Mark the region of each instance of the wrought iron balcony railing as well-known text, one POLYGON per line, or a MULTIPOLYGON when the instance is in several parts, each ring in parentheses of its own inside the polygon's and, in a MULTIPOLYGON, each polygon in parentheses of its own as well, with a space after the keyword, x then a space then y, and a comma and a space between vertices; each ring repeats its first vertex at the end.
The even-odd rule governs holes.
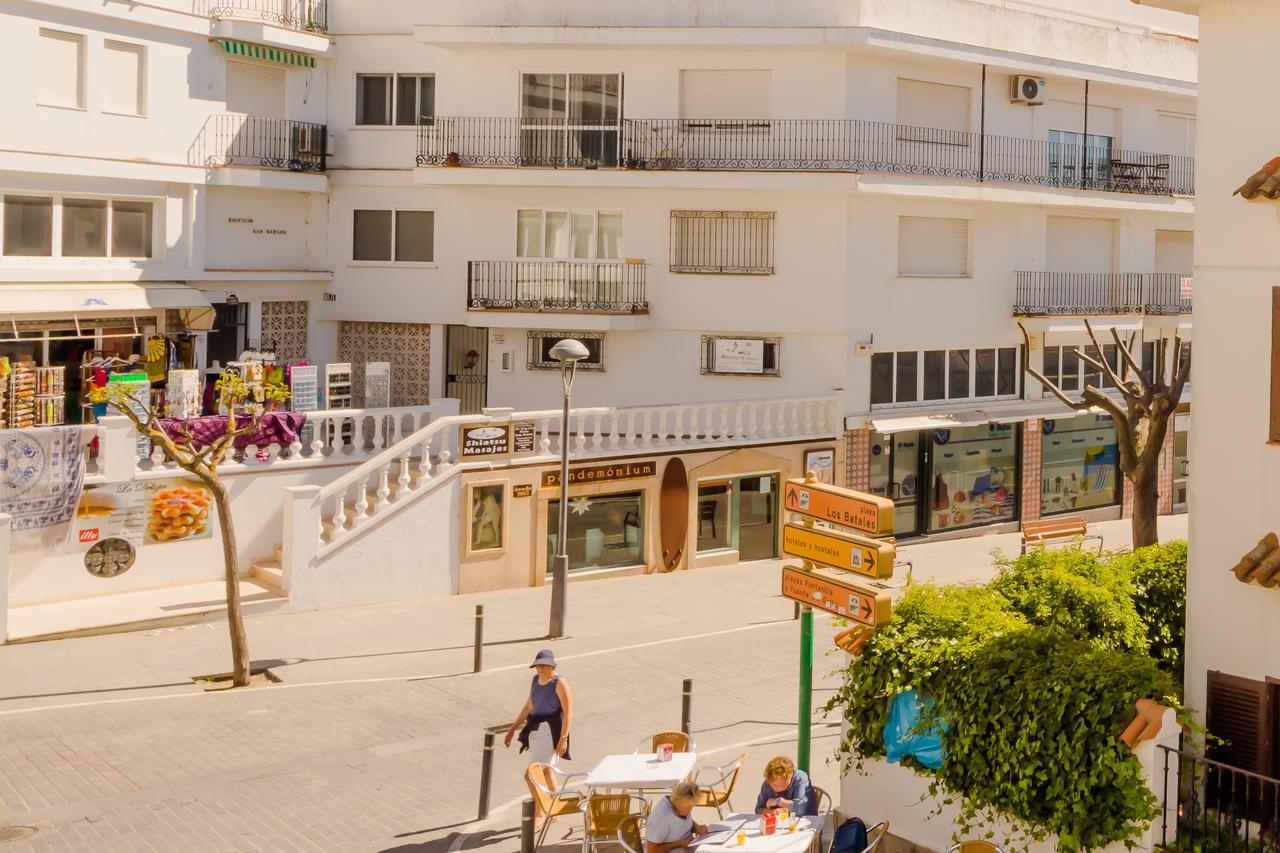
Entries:
POLYGON ((645 293, 646 267, 643 263, 619 261, 517 259, 468 261, 468 309, 574 313, 640 314, 649 312, 645 293))
POLYGON ((1160 195, 1194 195, 1194 157, 1113 148, 845 119, 746 119, 742 120, 632 119, 609 123, 548 119, 464 117, 439 117, 419 128, 417 163, 423 165, 710 170, 823 171, 906 174, 982 181, 1160 195))
POLYGON ((209 166, 243 166, 304 172, 322 172, 326 170, 327 150, 327 126, 321 124, 266 117, 231 114, 222 114, 209 117, 189 152, 189 161, 192 165, 209 166))
POLYGON ((300 31, 327 32, 328 0, 196 0, 196 13, 215 19, 240 19, 260 21, 286 28, 300 31))
POLYGON ((1013 315, 1079 316, 1130 314, 1153 314, 1166 315, 1191 313, 1190 276, 1171 273, 1081 273, 1021 272, 1017 272, 1013 315))
POLYGON ((1186 752, 1160 746, 1157 753, 1157 804, 1161 812, 1154 825, 1154 849, 1172 851, 1240 851, 1244 853, 1277 853, 1280 845, 1280 781, 1186 752))

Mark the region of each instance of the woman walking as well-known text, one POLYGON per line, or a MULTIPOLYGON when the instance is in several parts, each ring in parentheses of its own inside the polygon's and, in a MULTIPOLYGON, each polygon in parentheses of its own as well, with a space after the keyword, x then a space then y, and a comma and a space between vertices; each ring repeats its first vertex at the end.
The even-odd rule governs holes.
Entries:
POLYGON ((557 674, 557 665, 552 650, 545 649, 538 652, 531 667, 537 671, 531 682, 529 695, 518 717, 505 736, 504 745, 510 747, 515 731, 519 729, 520 752, 530 751, 530 762, 554 766, 560 757, 569 760, 569 736, 572 717, 572 697, 567 680, 557 674))

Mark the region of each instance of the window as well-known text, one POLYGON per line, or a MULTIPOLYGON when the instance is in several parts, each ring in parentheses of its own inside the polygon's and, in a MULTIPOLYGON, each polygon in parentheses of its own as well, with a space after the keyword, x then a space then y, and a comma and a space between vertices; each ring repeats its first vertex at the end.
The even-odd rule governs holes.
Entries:
POLYGON ((623 214, 619 211, 586 211, 522 209, 517 211, 516 257, 524 258, 590 259, 617 260, 623 257, 623 214))
MULTIPOLYGON (((569 560, 568 568, 570 572, 644 564, 644 493, 636 491, 617 494, 588 495, 572 498, 572 507, 568 515, 566 550, 569 560)), ((547 567, 550 572, 558 533, 559 502, 555 499, 547 504, 547 567)))
POLYGON ((252 116, 283 118, 286 114, 286 73, 283 68, 262 63, 229 61, 227 65, 226 108, 228 112, 252 116))
POLYGON ((969 87, 941 84, 900 78, 897 82, 897 130, 899 139, 946 144, 967 144, 970 127, 970 91, 969 87))
POLYGON ((774 273, 774 213, 746 211, 704 211, 672 210, 670 216, 670 271, 678 273, 747 274, 769 275, 774 273))
POLYGON ((585 345, 589 354, 586 358, 578 362, 578 370, 604 371, 605 367, 604 354, 604 335, 597 333, 586 333, 579 331, 529 331, 528 336, 528 355, 527 368, 533 370, 559 370, 561 366, 560 362, 551 357, 550 351, 555 344, 566 338, 574 338, 585 345))
POLYGON ((3 200, 4 237, 3 252, 5 256, 24 257, 107 258, 152 258, 153 202, 69 197, 65 198, 6 195, 3 200))
POLYGON ((991 399, 1018 396, 1019 349, 1014 347, 995 348, 886 352, 872 354, 871 363, 871 403, 872 407, 955 399, 991 399))
POLYGON ((1159 111, 1157 115, 1159 135, 1161 139, 1161 146, 1158 150, 1167 154, 1191 156, 1195 154, 1196 116, 1159 111))
POLYGON ((1208 752, 1210 758, 1236 768, 1267 776, 1274 776, 1276 769, 1276 743, 1271 734, 1274 730, 1276 711, 1276 686, 1265 681, 1249 679, 1212 670, 1207 673, 1206 727, 1218 739, 1208 752))
POLYGON ((738 128, 756 126, 767 127, 770 114, 771 90, 771 72, 767 70, 720 70, 698 69, 680 71, 680 113, 686 127, 738 128))
POLYGON ((622 77, 617 74, 599 74, 530 73, 522 75, 521 98, 521 158, 530 165, 616 166, 618 162, 622 91, 622 77))
POLYGON ((434 262, 434 211, 355 210, 353 218, 353 260, 377 262, 434 262))
POLYGON ((429 125, 434 121, 435 95, 435 76, 431 74, 356 74, 356 124, 364 126, 413 126, 422 124, 429 125))
POLYGON ((103 111, 113 113, 139 116, 144 114, 144 48, 138 45, 106 40, 104 44, 103 63, 103 111))
POLYGON ((899 216, 898 272, 903 276, 946 277, 963 277, 969 275, 969 221, 964 219, 899 216))
MULTIPOLYGON (((1088 386, 1105 389, 1115 388, 1106 374, 1089 364, 1077 355, 1075 345, 1045 346, 1043 370, 1045 376, 1064 391, 1081 392, 1088 386)), ((1095 360, 1104 361, 1123 378, 1124 374, 1119 352, 1115 344, 1103 344, 1101 357, 1093 345, 1082 346, 1084 353, 1095 360)), ((1045 397, 1051 393, 1045 390, 1045 397)))
POLYGON ((1118 467, 1117 434, 1110 416, 1087 413, 1068 418, 1044 419, 1041 425, 1041 515, 1082 510, 1117 504, 1120 500, 1122 477, 1118 467))
POLYGON ((53 256, 53 198, 6 195, 4 199, 4 254, 10 256, 53 256))
POLYGON ((39 31, 40 52, 40 64, 38 80, 38 104, 60 107, 83 108, 84 98, 82 72, 84 51, 84 39, 81 35, 43 29, 39 31))
POLYGON ((702 336, 702 374, 780 376, 780 338, 759 338, 712 336, 702 336))

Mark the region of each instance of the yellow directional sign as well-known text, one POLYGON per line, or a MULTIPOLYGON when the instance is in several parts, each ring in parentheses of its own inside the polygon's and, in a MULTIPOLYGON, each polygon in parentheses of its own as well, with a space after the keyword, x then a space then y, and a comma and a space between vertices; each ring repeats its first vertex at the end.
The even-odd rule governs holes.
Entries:
POLYGON ((893 533, 894 523, 894 504, 891 500, 873 495, 830 485, 796 479, 786 481, 784 493, 784 508, 789 511, 845 526, 875 535, 889 535, 893 533))
POLYGON ((806 527, 795 524, 785 524, 783 538, 783 550, 785 554, 798 557, 832 567, 848 570, 876 579, 892 577, 895 552, 893 544, 824 528, 806 527))
POLYGON ((892 606, 889 592, 861 585, 855 582, 806 571, 795 567, 787 566, 782 569, 782 595, 793 600, 827 611, 873 628, 881 626, 891 618, 892 606))

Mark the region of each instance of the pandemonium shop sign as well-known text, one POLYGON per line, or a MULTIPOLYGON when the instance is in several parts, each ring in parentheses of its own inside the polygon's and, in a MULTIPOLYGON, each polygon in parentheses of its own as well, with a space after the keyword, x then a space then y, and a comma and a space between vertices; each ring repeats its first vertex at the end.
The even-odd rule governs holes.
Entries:
MULTIPOLYGON (((656 476, 656 460, 645 460, 643 461, 622 461, 604 465, 577 468, 569 470, 569 485, 575 485, 644 478, 656 476)), ((560 486, 560 472, 556 470, 542 472, 541 487, 546 488, 560 486)))

